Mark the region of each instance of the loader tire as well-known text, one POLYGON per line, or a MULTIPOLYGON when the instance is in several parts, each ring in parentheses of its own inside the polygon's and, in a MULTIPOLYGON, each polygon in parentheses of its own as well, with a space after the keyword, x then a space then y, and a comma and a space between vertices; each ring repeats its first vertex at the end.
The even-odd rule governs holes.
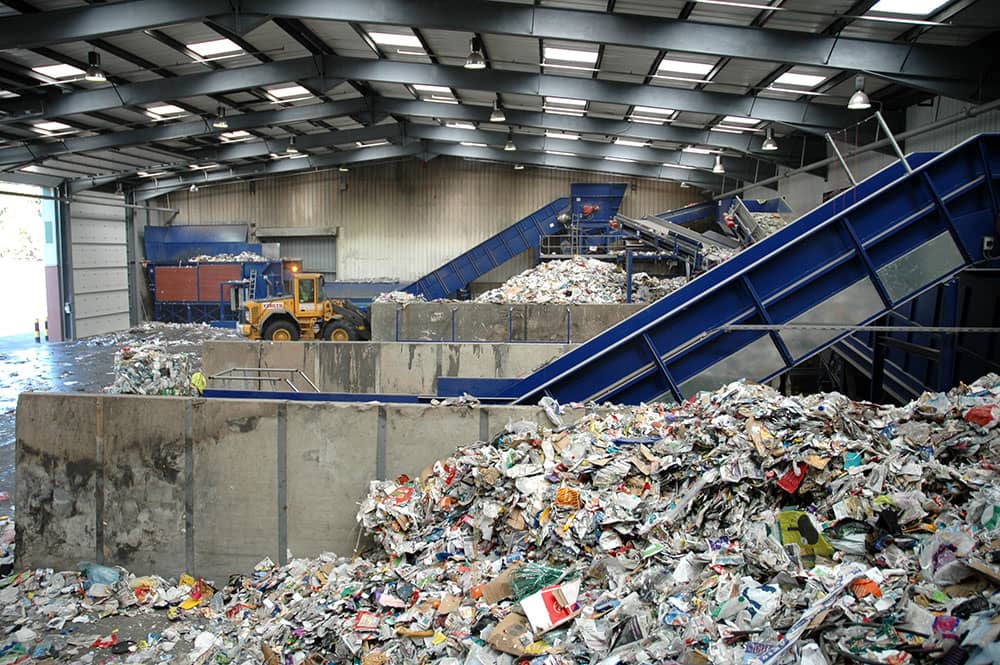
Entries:
POLYGON ((342 342, 349 341, 354 341, 358 339, 358 335, 356 329, 352 326, 346 323, 339 321, 331 321, 322 329, 322 339, 328 341, 342 342))
POLYGON ((274 341, 294 341, 299 339, 300 335, 298 328, 288 321, 276 321, 267 325, 263 335, 264 339, 274 341))

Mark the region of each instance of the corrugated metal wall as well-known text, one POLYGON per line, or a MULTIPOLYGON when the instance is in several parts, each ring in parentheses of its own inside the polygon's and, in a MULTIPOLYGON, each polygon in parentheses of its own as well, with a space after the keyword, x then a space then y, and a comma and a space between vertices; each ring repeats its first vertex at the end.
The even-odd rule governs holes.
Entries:
MULTIPOLYGON (((962 119, 929 133, 908 139, 905 143, 905 152, 936 152, 946 150, 977 134, 987 132, 1000 132, 1000 110, 996 110, 971 118, 962 119)), ((916 128, 963 112, 970 106, 968 103, 953 99, 940 97, 934 99, 932 104, 925 106, 914 106, 907 109, 907 128, 916 128)))
MULTIPOLYGON (((338 280, 391 278, 406 281, 417 278, 556 198, 569 195, 569 183, 623 181, 600 174, 528 168, 520 172, 505 166, 441 157, 426 163, 413 160, 354 169, 346 174, 332 171, 284 177, 178 192, 158 199, 156 205, 181 209, 173 224, 200 224, 239 220, 255 222, 259 227, 282 226, 337 226, 338 280)), ((625 178, 631 184, 622 209, 625 214, 640 215, 672 209, 698 199, 697 189, 681 189, 677 183, 625 178)))

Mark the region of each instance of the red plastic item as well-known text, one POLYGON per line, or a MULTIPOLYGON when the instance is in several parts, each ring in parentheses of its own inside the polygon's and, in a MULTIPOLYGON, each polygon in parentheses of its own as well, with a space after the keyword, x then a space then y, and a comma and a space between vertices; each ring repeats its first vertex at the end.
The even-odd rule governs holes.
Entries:
POLYGON ((977 406, 968 410, 964 415, 964 419, 969 422, 979 426, 984 427, 993 421, 994 419, 992 411, 992 407, 982 406, 977 406))
POLYGON ((781 476, 777 482, 778 486, 789 494, 794 494, 803 482, 808 467, 806 463, 801 462, 795 467, 794 467, 781 476))

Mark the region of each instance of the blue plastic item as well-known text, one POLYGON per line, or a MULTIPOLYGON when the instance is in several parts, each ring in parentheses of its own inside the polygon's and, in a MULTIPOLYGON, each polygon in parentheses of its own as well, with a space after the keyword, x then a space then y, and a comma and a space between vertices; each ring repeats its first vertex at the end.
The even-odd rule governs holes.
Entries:
POLYGON ((486 379, 438 379, 440 396, 468 393, 480 398, 532 405, 547 394, 562 403, 593 400, 633 404, 653 400, 679 400, 738 378, 766 381, 807 359, 849 334, 837 329, 725 330, 730 325, 867 324, 982 260, 982 237, 994 235, 999 208, 996 179, 1000 173, 1000 134, 975 137, 938 156, 912 155, 906 160, 915 170, 908 174, 900 161, 824 204, 707 273, 514 384, 486 379))
POLYGON ((88 581, 86 589, 92 584, 97 584, 112 585, 118 582, 120 578, 120 572, 118 569, 91 562, 81 562, 78 566, 79 570, 86 576, 88 581))

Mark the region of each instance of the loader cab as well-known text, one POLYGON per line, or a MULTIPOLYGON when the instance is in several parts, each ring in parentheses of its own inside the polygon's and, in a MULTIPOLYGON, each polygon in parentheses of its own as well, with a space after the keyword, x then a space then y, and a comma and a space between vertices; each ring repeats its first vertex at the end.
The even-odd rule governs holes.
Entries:
POLYGON ((295 309, 298 314, 307 317, 314 317, 322 312, 322 303, 325 298, 323 294, 324 279, 322 274, 306 274, 296 273, 293 278, 295 309))

